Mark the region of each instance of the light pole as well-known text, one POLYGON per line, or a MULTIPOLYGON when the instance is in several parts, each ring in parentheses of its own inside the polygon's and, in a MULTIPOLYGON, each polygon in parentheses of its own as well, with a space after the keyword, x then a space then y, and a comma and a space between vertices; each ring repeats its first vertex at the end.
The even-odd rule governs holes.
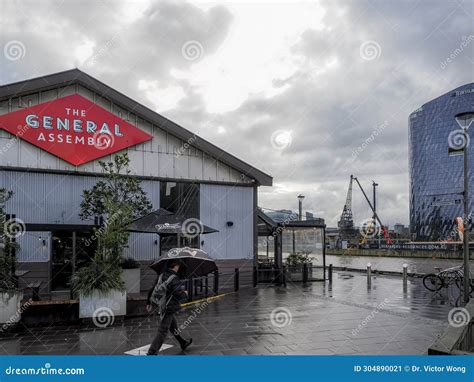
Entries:
POLYGON ((451 148, 450 152, 463 151, 463 175, 464 179, 463 202, 463 206, 464 224, 465 226, 463 238, 463 257, 464 273, 463 281, 464 302, 468 304, 470 296, 470 280, 469 247, 469 232, 470 228, 469 215, 470 217, 469 208, 468 172, 468 153, 469 139, 468 130, 474 119, 474 112, 463 112, 465 113, 460 113, 455 116, 456 121, 462 130, 462 134, 461 147, 451 148))
POLYGON ((299 206, 299 219, 301 222, 302 218, 302 204, 303 200, 305 197, 304 195, 300 194, 299 196, 298 194, 299 206))
MULTIPOLYGON (((373 187, 373 216, 374 228, 375 232, 377 232, 376 227, 377 222, 376 219, 376 187, 378 186, 378 182, 377 184, 373 179, 372 183, 373 187)), ((378 236, 378 248, 380 248, 380 231, 379 229, 378 236)))

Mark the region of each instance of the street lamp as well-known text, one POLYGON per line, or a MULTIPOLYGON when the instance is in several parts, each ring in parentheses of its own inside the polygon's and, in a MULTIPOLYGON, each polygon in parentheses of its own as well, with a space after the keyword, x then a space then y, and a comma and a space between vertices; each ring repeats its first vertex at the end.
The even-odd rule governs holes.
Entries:
POLYGON ((301 222, 302 218, 302 204, 303 200, 305 197, 304 195, 300 194, 299 196, 298 194, 299 206, 299 219, 301 222))
MULTIPOLYGON (((455 155, 463 154, 464 163, 463 167, 464 185, 463 198, 464 212, 465 228, 463 238, 463 252, 464 274, 464 283, 463 287, 464 293, 464 301, 467 305, 469 301, 470 293, 470 281, 469 258, 469 231, 470 227, 469 222, 469 204, 468 181, 468 153, 469 139, 468 130, 474 120, 474 112, 464 112, 456 115, 455 119, 459 126, 461 127, 462 131, 459 138, 461 145, 458 146, 455 141, 455 147, 451 147, 451 138, 449 143, 450 143, 449 153, 455 155)), ((454 141, 457 138, 453 138, 454 141)))

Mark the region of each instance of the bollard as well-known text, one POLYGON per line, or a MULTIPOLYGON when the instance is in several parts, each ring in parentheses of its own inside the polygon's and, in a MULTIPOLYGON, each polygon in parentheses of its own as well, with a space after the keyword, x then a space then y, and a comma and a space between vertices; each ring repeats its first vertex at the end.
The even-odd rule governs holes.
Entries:
POLYGON ((308 280, 308 267, 307 263, 304 263, 303 266, 303 283, 306 283, 308 280))
POLYGON ((333 265, 331 264, 329 264, 328 274, 328 278, 329 284, 332 284, 333 278, 333 265))
POLYGON ((217 269, 215 272, 214 270, 214 294, 216 295, 218 294, 219 286, 219 274, 217 269))
POLYGON ((407 289, 407 282, 408 276, 407 272, 408 266, 405 262, 405 264, 403 264, 403 290, 406 291, 407 289))
POLYGON ((239 268, 235 268, 234 273, 234 290, 236 293, 239 289, 239 268))
POLYGON ((285 286, 287 285, 286 278, 286 267, 284 264, 282 267, 282 282, 283 286, 287 287, 285 286))
POLYGON ((367 266, 367 284, 370 289, 371 286, 371 263, 368 263, 367 266))
POLYGON ((253 268, 253 287, 257 287, 257 268, 255 265, 253 268))
POLYGON ((189 278, 187 283, 188 297, 188 301, 193 301, 193 279, 191 278, 189 278))

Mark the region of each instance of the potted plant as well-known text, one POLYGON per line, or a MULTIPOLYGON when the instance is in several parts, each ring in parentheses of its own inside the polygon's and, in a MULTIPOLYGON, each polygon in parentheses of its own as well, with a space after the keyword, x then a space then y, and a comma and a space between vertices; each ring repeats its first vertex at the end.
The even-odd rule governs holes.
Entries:
POLYGON ((124 258, 121 263, 122 273, 122 280, 124 283, 127 293, 140 293, 140 288, 141 272, 140 265, 135 259, 131 258, 124 258))
POLYGON ((99 326, 106 326, 113 323, 115 317, 125 315, 127 295, 126 286, 122 277, 123 251, 128 242, 129 234, 126 229, 128 222, 148 212, 151 208, 151 204, 137 179, 129 176, 128 166, 130 161, 127 154, 121 154, 114 157, 112 161, 99 163, 104 173, 104 180, 100 180, 92 189, 83 191, 80 217, 85 220, 98 217, 97 221, 103 221, 102 225, 94 227, 93 237, 96 241, 96 251, 91 262, 76 272, 72 278, 73 293, 79 297, 79 318, 93 318, 95 324, 99 326))
POLYGON ((4 188, 0 188, 0 282, 0 332, 7 330, 10 327, 15 325, 21 319, 21 302, 23 298, 23 292, 19 290, 17 280, 14 276, 16 262, 15 255, 15 251, 19 250, 18 245, 12 240, 16 232, 15 223, 7 221, 6 217, 6 203, 12 197, 13 192, 9 191, 4 188))
POLYGON ((307 264, 308 270, 308 275, 311 276, 312 272, 312 259, 308 253, 300 252, 292 253, 286 258, 286 263, 288 275, 291 280, 296 281, 303 281, 303 270, 304 264, 307 264))

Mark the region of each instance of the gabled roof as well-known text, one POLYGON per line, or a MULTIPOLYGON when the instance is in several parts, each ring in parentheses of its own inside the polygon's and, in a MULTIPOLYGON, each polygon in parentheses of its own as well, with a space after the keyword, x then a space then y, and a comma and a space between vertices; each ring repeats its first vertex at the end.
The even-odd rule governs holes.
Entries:
POLYGON ((73 84, 79 84, 98 93, 100 96, 110 100, 115 104, 120 107, 127 110, 132 110, 141 117, 174 136, 186 142, 194 142, 190 145, 199 149, 223 163, 237 170, 256 181, 260 185, 271 186, 273 178, 267 174, 246 163, 193 133, 132 99, 117 91, 107 85, 78 69, 74 69, 57 73, 14 83, 0 86, 0 101, 14 97, 25 95, 35 92, 73 84))

